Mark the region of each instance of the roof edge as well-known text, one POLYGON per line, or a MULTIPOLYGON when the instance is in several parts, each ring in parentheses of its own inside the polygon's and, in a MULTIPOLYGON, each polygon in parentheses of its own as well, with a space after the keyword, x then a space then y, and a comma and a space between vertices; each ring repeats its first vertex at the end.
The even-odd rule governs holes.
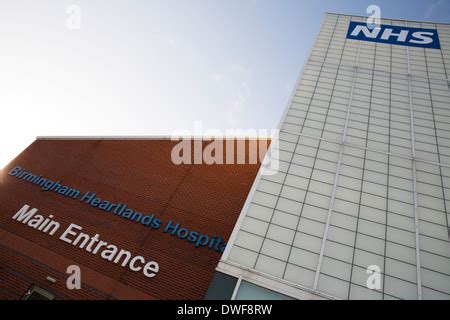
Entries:
POLYGON ((231 136, 222 135, 224 136, 216 135, 177 135, 172 136, 170 135, 151 135, 147 136, 135 135, 136 136, 131 135, 129 136, 40 136, 36 137, 36 140, 158 140, 167 140, 183 138, 199 139, 208 138, 238 139, 257 139, 261 140, 272 139, 272 136, 264 136, 242 135, 235 135, 231 136))
MULTIPOLYGON (((415 22, 422 23, 437 24, 441 24, 450 25, 450 22, 446 22, 426 21, 417 20, 405 19, 401 19, 385 17, 381 17, 381 19, 398 21, 415 22)), ((341 13, 335 12, 331 12, 327 11, 323 13, 325 14, 324 15, 328 14, 341 15, 345 16, 362 17, 366 18, 369 16, 354 14, 341 13)))

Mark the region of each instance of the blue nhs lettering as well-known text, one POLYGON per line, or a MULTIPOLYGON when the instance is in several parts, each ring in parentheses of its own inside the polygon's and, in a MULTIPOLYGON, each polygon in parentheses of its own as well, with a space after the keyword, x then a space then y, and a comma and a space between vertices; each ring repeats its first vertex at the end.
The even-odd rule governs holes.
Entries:
POLYGON ((441 49, 437 29, 432 29, 414 28, 401 26, 381 25, 372 29, 369 28, 365 22, 357 22, 351 21, 347 33, 347 39, 351 39, 358 40, 376 42, 390 44, 409 46, 426 48, 441 49))

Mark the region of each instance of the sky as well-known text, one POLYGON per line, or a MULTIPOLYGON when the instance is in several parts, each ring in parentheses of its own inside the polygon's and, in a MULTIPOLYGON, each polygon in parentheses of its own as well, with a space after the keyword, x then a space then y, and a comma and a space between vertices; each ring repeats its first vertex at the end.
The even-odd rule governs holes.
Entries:
POLYGON ((368 1, 359 0, 347 1, 318 0, 314 1, 288 0, 182 0, 116 1, 96 0, 70 1, 0 0, 0 170, 39 136, 171 135, 175 130, 185 129, 193 132, 195 121, 201 121, 203 129, 217 129, 225 133, 225 129, 272 129, 277 127, 325 12, 365 15, 367 7, 372 4, 380 5, 382 17, 450 23, 450 0, 368 1), (79 25, 73 19, 72 4, 80 11, 79 25))

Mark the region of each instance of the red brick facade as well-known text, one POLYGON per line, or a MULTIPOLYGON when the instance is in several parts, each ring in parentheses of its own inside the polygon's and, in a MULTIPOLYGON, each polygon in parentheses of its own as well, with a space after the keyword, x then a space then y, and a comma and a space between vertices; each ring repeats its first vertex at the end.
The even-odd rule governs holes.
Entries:
POLYGON ((172 148, 176 143, 169 140, 37 140, 7 166, 0 174, 0 299, 20 299, 34 283, 56 295, 56 299, 203 299, 221 254, 205 247, 195 248, 192 243, 163 232, 166 221, 173 220, 179 222, 184 227, 207 234, 229 237, 259 168, 259 164, 253 165, 174 165, 170 157, 172 148), (150 260, 157 261, 160 269, 155 278, 146 278, 142 272, 135 272, 60 240, 58 236, 49 236, 11 218, 25 204, 39 209, 39 213, 45 216, 52 214, 65 230, 72 222, 82 226, 83 231, 91 235, 98 233, 102 239, 150 260), (20 166, 32 172, 80 190, 81 194, 87 191, 95 192, 100 198, 128 204, 131 208, 147 213, 155 213, 162 221, 162 227, 156 230, 100 210, 73 199, 50 192, 28 182, 7 174, 14 166, 20 166), (80 266, 82 290, 67 290, 66 285, 66 267, 73 264, 80 266), (47 276, 55 278, 56 284, 46 280, 47 276))

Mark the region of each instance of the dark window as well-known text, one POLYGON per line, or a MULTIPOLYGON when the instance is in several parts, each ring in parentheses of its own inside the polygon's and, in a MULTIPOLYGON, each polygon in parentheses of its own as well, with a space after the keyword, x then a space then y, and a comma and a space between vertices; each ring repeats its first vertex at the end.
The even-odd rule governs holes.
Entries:
POLYGON ((206 300, 230 300, 232 296, 235 286, 236 286, 237 278, 219 272, 215 272, 215 273, 209 287, 207 292, 204 298, 206 300))
POLYGON ((23 298, 23 300, 53 300, 55 296, 53 294, 46 290, 35 285, 33 285, 28 291, 23 298))

